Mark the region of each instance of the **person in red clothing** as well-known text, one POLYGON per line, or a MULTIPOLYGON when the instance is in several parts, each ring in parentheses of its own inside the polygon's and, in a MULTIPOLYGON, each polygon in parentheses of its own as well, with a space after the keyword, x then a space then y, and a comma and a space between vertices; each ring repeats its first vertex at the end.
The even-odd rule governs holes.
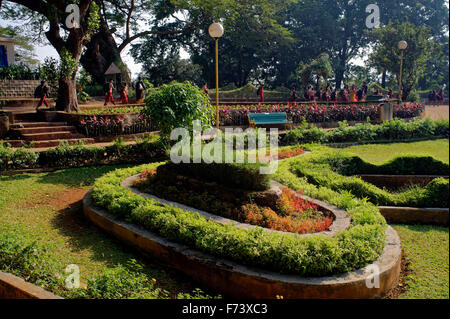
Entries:
POLYGON ((104 106, 107 106, 109 102, 111 102, 115 105, 116 105, 115 100, 114 102, 113 91, 115 88, 113 83, 113 79, 112 81, 111 79, 107 85, 107 90, 105 96, 105 102, 104 106))
POLYGON ((35 98, 39 98, 40 100, 36 108, 37 111, 42 105, 43 104, 45 104, 48 109, 49 107, 49 106, 46 99, 48 96, 48 92, 47 81, 43 80, 45 81, 41 81, 41 85, 40 85, 35 89, 35 93, 34 94, 35 98))
POLYGON ((263 103, 264 101, 264 85, 261 85, 258 90, 257 93, 257 94, 260 98, 260 102, 263 103))
POLYGON ((437 93, 438 99, 438 100, 442 105, 445 99, 444 91, 442 89, 437 93))
POLYGON ((129 84, 125 83, 121 91, 121 94, 119 100, 123 101, 122 102, 122 104, 128 104, 128 85, 129 84))

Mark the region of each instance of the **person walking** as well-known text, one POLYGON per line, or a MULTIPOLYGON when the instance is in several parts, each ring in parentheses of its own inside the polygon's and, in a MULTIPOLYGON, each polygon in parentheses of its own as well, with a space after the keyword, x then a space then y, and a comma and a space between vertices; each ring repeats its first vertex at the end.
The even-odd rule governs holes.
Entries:
POLYGON ((292 88, 290 94, 290 101, 292 102, 296 102, 298 98, 298 95, 295 88, 292 88))
POLYGON ((355 85, 353 84, 351 89, 350 92, 350 102, 356 102, 358 101, 357 96, 357 89, 355 85))
POLYGON ((389 99, 393 99, 393 94, 394 96, 393 90, 391 87, 388 91, 388 95, 389 99))
POLYGON ((140 76, 139 76, 135 87, 136 91, 136 103, 139 104, 143 103, 145 98, 145 93, 146 87, 140 76))
POLYGON ((111 103, 112 101, 113 105, 116 105, 115 100, 114 102, 113 91, 115 89, 112 78, 107 85, 106 88, 107 89, 105 93, 105 101, 104 106, 107 106, 110 101, 111 103))
POLYGON ((34 91, 34 96, 36 99, 40 99, 38 104, 36 107, 36 112, 44 103, 47 108, 49 107, 47 101, 48 94, 48 90, 47 81, 43 80, 45 81, 41 81, 41 85, 38 86, 34 91))
POLYGON ((121 93, 119 100, 123 101, 122 102, 122 104, 127 104, 129 103, 128 98, 128 92, 129 88, 127 83, 125 83, 122 88, 121 93))
POLYGON ((264 103, 264 85, 262 85, 258 88, 257 93, 257 94, 260 98, 260 103, 264 103))
POLYGON ((442 105, 445 103, 443 103, 445 99, 445 95, 443 90, 442 89, 438 92, 437 96, 438 94, 438 99, 441 105, 442 103, 442 105))
POLYGON ((363 99, 365 100, 368 94, 369 90, 367 83, 367 82, 364 81, 362 87, 363 95, 363 99))
POLYGON ((202 86, 202 91, 204 92, 207 97, 209 97, 209 94, 210 92, 208 88, 207 83, 204 83, 203 88, 202 86))

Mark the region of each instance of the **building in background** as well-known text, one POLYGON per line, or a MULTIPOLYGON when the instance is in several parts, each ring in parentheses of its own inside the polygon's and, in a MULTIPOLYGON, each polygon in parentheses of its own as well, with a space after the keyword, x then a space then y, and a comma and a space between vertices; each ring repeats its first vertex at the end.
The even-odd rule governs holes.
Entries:
POLYGON ((4 66, 8 67, 15 64, 15 42, 13 38, 9 37, 2 36, 1 38, 0 36, 0 67, 4 66))

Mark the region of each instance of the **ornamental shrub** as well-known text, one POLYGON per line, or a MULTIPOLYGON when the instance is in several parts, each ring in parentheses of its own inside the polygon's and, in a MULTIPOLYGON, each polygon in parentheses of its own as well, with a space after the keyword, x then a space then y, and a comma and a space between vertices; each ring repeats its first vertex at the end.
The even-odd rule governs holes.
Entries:
POLYGON ((150 117, 153 122, 158 126, 162 134, 169 136, 172 130, 176 128, 191 128, 193 121, 200 120, 204 126, 211 125, 213 117, 213 109, 207 97, 200 88, 189 82, 175 83, 164 85, 151 91, 145 100, 146 106, 141 112, 150 117))
POLYGON ((221 185, 233 188, 237 188, 247 190, 261 191, 269 189, 270 176, 259 173, 261 164, 247 164, 225 163, 221 164, 213 163, 209 164, 203 163, 197 163, 175 164, 170 162, 165 165, 158 167, 157 174, 162 175, 174 174, 186 176, 209 182, 215 182, 221 185))

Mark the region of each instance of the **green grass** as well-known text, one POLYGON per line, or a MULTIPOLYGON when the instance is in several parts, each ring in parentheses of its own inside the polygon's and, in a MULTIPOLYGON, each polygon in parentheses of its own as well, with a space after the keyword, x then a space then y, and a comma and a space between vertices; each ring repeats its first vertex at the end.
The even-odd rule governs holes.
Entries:
POLYGON ((65 267, 73 263, 80 267, 81 282, 85 283, 96 275, 100 274, 105 269, 112 269, 120 265, 126 265, 133 259, 144 265, 143 273, 151 280, 156 278, 156 287, 167 290, 173 298, 179 293, 189 293, 199 286, 182 276, 141 256, 89 223, 83 216, 80 202, 73 203, 69 198, 77 192, 80 199, 83 192, 90 189, 95 179, 111 171, 125 166, 103 167, 71 169, 51 173, 18 175, 11 177, 0 177, 0 233, 13 233, 30 240, 35 240, 46 247, 49 260, 63 275, 65 267))
POLYGON ((345 151, 352 153, 359 156, 364 160, 374 164, 382 164, 396 157, 406 155, 431 156, 445 163, 449 163, 449 139, 439 139, 441 140, 426 141, 410 143, 379 144, 370 144, 345 148, 345 151))
POLYGON ((449 229, 444 227, 397 225, 393 226, 400 236, 405 255, 406 261, 410 263, 408 267, 410 271, 405 280, 407 289, 398 297, 404 299, 449 299, 449 229))

